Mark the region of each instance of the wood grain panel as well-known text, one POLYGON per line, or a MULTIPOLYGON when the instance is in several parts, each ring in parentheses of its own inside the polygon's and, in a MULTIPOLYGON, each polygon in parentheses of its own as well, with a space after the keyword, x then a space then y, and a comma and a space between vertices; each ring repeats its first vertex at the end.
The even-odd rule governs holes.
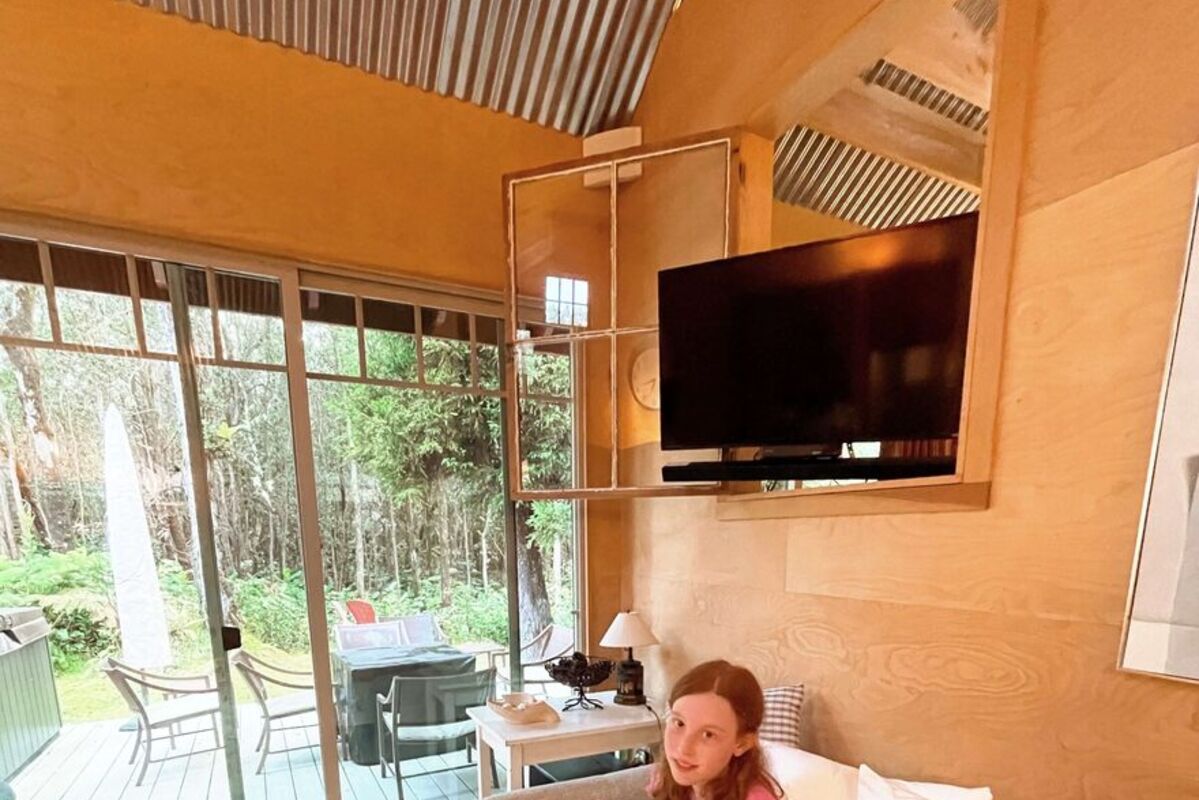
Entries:
POLYGON ((1036 49, 1015 77, 1032 88, 1024 176, 1009 175, 1014 201, 1004 233, 1015 235, 1008 311, 993 395, 997 397, 990 507, 980 512, 731 522, 721 519, 723 508, 770 503, 644 500, 627 503, 624 590, 664 644, 645 653, 650 687, 661 692, 684 669, 705 658, 726 657, 749 664, 768 684, 801 679, 809 685, 808 746, 824 755, 908 778, 991 784, 1001 800, 1102 800, 1199 798, 1199 693, 1195 687, 1116 671, 1120 627, 1161 375, 1175 303, 1199 153, 1199 102, 1179 76, 1196 74, 1198 21, 1189 4, 1044 0, 1036 49))
POLYGON ((665 30, 633 122, 644 127, 646 141, 658 141, 712 129, 740 125, 804 71, 829 53, 847 32, 879 5, 878 0, 856 0, 833 3, 801 3, 772 0, 741 0, 733 14, 725 0, 689 0, 681 5, 665 30))
POLYGON ((1017 255, 1019 267, 1006 340, 1011 351, 1000 401, 1003 429, 990 512, 933 518, 917 516, 796 522, 789 533, 787 588, 794 591, 1120 624, 1153 421, 1185 244, 1199 147, 1191 147, 1024 217, 1017 255), (1035 515, 1036 525, 1019 524, 1035 515))
POLYGON ((991 32, 985 33, 976 29, 964 14, 952 7, 908 38, 885 57, 888 61, 983 108, 990 108, 994 37, 991 32))
POLYGON ((1040 207, 1193 143, 1199 130, 1199 93, 1187 88, 1199 70, 1199 49, 1196 45, 1195 5, 1187 0, 1163 0, 1149 4, 1136 0, 1055 0, 1045 3, 1036 68, 1036 90, 1031 107, 1028 164, 1022 195, 1025 210, 1040 207))
POLYGON ((803 243, 852 235, 863 231, 862 227, 850 222, 796 205, 774 200, 771 210, 771 247, 778 248, 803 243))
POLYGON ((951 182, 978 193, 981 186, 985 136, 955 123, 942 115, 918 105, 890 90, 855 79, 850 84, 804 118, 805 126, 822 132, 837 139, 951 182))
POLYGON ((812 689, 806 726, 807 747, 849 764, 866 762, 885 774, 992 786, 998 798, 1181 798, 1198 796, 1199 778, 1193 772, 1193 751, 1199 744, 1199 694, 1184 688, 1114 671, 1111 655, 1119 640, 1119 626, 1061 621, 1019 619, 1004 615, 804 595, 783 595, 764 589, 699 585, 639 572, 634 581, 645 614, 664 645, 643 655, 651 690, 660 691, 687 666, 707 658, 732 656, 751 667, 768 684, 801 679, 812 689), (1155 769, 1137 768, 1132 750, 1154 754, 1155 769), (680 605, 690 610, 685 620, 674 610, 680 605), (769 613, 747 614, 746 609, 769 609, 769 613))
POLYGON ((28 0, 0 3, 0 31, 8 32, 0 57, 0 207, 307 260, 332 262, 384 272, 416 273, 473 286, 500 288, 504 283, 503 217, 498 193, 502 173, 571 157, 579 152, 576 138, 452 99, 440 97, 299 53, 123 3, 83 0, 65 6, 28 0))

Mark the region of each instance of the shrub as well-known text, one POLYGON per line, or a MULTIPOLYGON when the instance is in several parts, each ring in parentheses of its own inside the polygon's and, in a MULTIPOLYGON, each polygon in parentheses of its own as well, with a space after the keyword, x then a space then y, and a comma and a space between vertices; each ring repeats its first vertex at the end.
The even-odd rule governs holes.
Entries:
POLYGON ((235 577, 228 579, 234 594, 234 601, 240 611, 245 630, 263 642, 288 652, 305 652, 309 646, 306 599, 302 573, 289 570, 276 577, 235 577))
POLYGON ((508 612, 506 592, 503 587, 485 589, 475 586, 459 585, 453 590, 451 607, 443 610, 446 614, 442 625, 453 641, 488 639, 504 645, 508 642, 508 612))
POLYGON ((43 610, 51 628, 50 641, 51 657, 56 673, 63 674, 77 672, 93 659, 113 652, 117 648, 118 638, 115 630, 105 620, 95 617, 91 611, 82 607, 59 608, 48 604, 43 610))
POLYGON ((59 594, 73 589, 83 589, 106 595, 111 582, 107 555, 101 551, 81 548, 65 552, 39 552, 17 561, 0 560, 0 594, 19 594, 25 596, 39 596, 59 594))

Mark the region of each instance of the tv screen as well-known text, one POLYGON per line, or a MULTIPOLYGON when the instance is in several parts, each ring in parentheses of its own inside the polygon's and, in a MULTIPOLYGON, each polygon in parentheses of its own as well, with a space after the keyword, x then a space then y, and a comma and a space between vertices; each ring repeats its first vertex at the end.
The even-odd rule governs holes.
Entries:
POLYGON ((977 221, 975 213, 841 239, 812 243, 659 272, 661 443, 664 449, 758 446, 832 445, 846 442, 954 437, 958 433, 977 221))

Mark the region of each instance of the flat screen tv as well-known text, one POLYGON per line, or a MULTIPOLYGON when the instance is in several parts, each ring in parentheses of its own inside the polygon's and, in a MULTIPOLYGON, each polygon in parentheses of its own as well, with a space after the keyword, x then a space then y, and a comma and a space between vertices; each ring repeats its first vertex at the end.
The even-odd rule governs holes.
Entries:
POLYGON ((978 214, 974 213, 836 240, 823 241, 662 271, 658 276, 662 445, 664 449, 773 446, 820 446, 862 441, 949 438, 958 434, 978 214))

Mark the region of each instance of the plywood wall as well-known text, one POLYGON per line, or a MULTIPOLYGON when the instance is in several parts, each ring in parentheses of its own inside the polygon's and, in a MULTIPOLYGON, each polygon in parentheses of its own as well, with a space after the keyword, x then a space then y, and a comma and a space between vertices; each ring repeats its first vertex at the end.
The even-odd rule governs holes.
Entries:
POLYGON ((857 224, 796 205, 775 200, 772 205, 771 238, 772 246, 778 248, 810 242, 853 235, 866 230, 857 224))
POLYGON ((37 213, 307 260, 328 261, 491 288, 503 287, 505 271, 501 184, 502 173, 578 156, 578 139, 501 114, 438 96, 310 56, 116 0, 10 0, 0 6, 0 208, 37 213))
POLYGON ((1185 236, 1199 161, 1199 95, 1179 76, 1199 74, 1199 19, 1185 2, 1143 4, 1134 0, 1044 0, 1042 10, 1002 378, 991 507, 984 512, 718 523, 712 499, 637 500, 623 506, 622 601, 644 612, 664 645, 644 651, 650 688, 661 693, 683 669, 703 659, 726 656, 751 665, 769 684, 803 680, 812 689, 806 735, 810 748, 834 758, 900 776, 992 785, 1001 800, 1199 798, 1199 687, 1118 672, 1114 667, 1158 393, 1185 247, 1185 236))

